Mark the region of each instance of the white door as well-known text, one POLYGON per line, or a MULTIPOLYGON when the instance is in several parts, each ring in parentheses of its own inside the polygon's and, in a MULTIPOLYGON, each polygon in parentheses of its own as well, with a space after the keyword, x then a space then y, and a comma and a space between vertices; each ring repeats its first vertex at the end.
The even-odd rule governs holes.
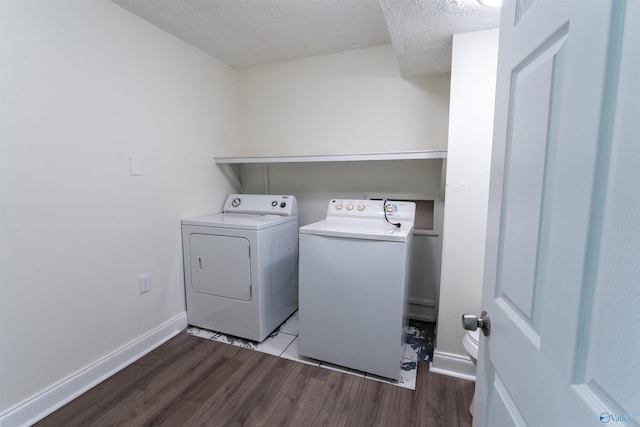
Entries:
POLYGON ((491 335, 481 339, 476 392, 474 427, 640 425, 640 83, 640 0, 516 0, 504 4, 501 24, 486 258, 482 308, 490 313, 491 335))

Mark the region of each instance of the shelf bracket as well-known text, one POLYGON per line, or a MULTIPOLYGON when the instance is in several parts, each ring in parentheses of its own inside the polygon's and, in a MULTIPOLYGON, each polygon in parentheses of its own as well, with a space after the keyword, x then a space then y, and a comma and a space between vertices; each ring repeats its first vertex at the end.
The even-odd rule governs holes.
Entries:
POLYGON ((240 165, 238 165, 227 163, 217 163, 218 166, 234 187, 239 193, 243 193, 243 186, 241 178, 240 165))

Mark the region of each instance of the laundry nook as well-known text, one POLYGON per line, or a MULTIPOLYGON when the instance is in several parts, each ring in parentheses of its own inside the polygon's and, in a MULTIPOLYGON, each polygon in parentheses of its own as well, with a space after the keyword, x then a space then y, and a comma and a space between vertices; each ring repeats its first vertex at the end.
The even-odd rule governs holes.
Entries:
POLYGON ((639 183, 640 0, 502 0, 307 0, 1 0, 0 9, 0 426, 300 426, 575 427, 640 423, 639 315, 640 203, 639 183))

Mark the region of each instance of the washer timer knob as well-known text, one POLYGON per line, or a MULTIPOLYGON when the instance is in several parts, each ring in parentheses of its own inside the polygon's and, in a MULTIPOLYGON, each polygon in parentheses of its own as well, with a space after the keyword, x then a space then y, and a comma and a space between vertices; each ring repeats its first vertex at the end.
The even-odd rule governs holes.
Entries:
POLYGON ((241 203, 241 199, 239 198, 234 198, 231 204, 232 204, 233 207, 238 207, 241 203))
POLYGON ((363 204, 358 204, 357 209, 359 211, 364 211, 365 207, 365 205, 363 204))
POLYGON ((272 200, 271 206, 273 207, 277 207, 278 203, 277 199, 276 201, 275 199, 273 202, 272 200))
POLYGON ((354 207, 353 204, 348 204, 346 208, 347 208, 347 210, 351 211, 353 208, 354 207))

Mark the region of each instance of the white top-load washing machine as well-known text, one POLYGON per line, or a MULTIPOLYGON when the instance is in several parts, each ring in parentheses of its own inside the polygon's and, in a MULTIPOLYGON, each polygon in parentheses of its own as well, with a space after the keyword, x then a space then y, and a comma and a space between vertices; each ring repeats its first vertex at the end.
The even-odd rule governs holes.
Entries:
POLYGON ((298 226, 297 205, 295 197, 290 195, 264 195, 230 194, 224 204, 223 213, 182 220, 183 253, 185 270, 185 288, 188 324, 256 341, 262 341, 298 308, 298 226))
POLYGON ((385 377, 398 380, 400 371, 406 320, 415 204, 411 202, 360 200, 332 200, 329 204, 326 219, 300 228, 299 257, 299 351, 301 355, 385 377))

